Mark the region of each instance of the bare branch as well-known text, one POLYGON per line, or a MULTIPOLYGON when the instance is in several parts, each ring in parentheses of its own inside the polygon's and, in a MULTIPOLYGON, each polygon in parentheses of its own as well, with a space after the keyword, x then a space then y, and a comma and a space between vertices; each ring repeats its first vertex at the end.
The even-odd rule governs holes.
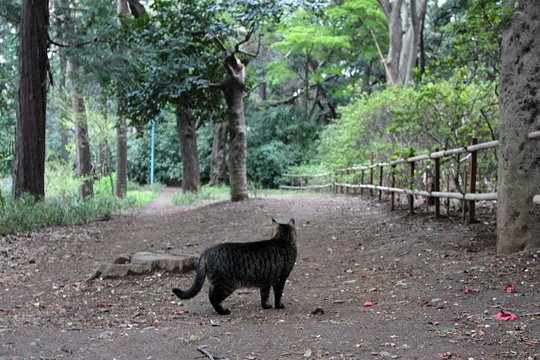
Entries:
POLYGON ((217 37, 214 37, 214 40, 224 52, 228 53, 228 51, 221 40, 217 37))
POLYGON ((241 45, 249 41, 253 33, 251 31, 247 33, 243 40, 236 44, 235 48, 234 53, 240 53, 240 51, 239 49, 241 45))

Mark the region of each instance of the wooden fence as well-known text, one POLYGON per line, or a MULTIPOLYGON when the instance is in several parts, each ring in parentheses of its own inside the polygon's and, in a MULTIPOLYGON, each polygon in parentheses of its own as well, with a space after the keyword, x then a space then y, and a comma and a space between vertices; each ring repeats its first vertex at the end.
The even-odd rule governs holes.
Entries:
MULTIPOLYGON (((326 190, 338 193, 346 193, 360 189, 361 195, 364 190, 369 190, 371 197, 376 190, 380 201, 383 192, 390 193, 390 210, 395 210, 395 194, 407 194, 409 210, 412 214, 414 207, 414 196, 429 197, 434 203, 436 217, 440 217, 440 198, 457 199, 463 201, 463 213, 464 217, 468 202, 468 221, 472 223, 475 219, 475 201, 490 200, 497 200, 497 192, 478 193, 476 188, 477 182, 477 152, 479 151, 498 147, 498 140, 478 144, 474 137, 469 146, 439 151, 428 154, 387 162, 374 163, 373 154, 369 165, 352 167, 318 174, 284 174, 283 176, 290 179, 289 185, 280 185, 280 189, 313 190, 326 190), (469 163, 469 183, 467 187, 467 176, 464 177, 465 188, 468 188, 468 192, 459 192, 441 191, 441 157, 468 153, 469 163), (433 179, 430 191, 414 189, 414 182, 417 163, 430 160, 434 162, 433 179), (396 166, 408 164, 409 188, 396 188, 396 166), (355 179, 359 178, 359 182, 342 182, 344 175, 355 179), (378 184, 374 184, 375 169, 378 169, 378 184), (385 184, 384 168, 390 168, 385 184), (312 179, 318 179, 319 184, 309 184, 312 179), (366 176, 370 178, 366 184, 366 176)), ((535 139, 540 138, 540 131, 535 131, 528 134, 528 139, 535 139)), ((534 203, 540 204, 540 193, 532 198, 534 203)))

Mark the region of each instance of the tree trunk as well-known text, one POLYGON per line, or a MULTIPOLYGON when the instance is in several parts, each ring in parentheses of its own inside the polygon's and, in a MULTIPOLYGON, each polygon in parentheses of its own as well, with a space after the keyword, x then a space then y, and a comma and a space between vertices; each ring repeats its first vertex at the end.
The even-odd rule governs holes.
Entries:
POLYGON ((79 194, 79 198, 85 198, 93 195, 93 187, 92 170, 90 150, 90 144, 88 134, 87 120, 84 101, 80 87, 77 71, 78 71, 78 64, 72 59, 68 59, 68 69, 70 76, 72 88, 72 104, 75 120, 76 150, 78 176, 83 179, 83 184, 80 189, 79 194))
POLYGON ((244 110, 243 94, 244 90, 246 73, 244 65, 232 54, 225 58, 224 65, 228 73, 228 77, 221 85, 224 94, 228 109, 229 131, 229 172, 231 191, 231 201, 240 201, 248 199, 246 157, 247 159, 247 137, 244 110))
POLYGON ((61 102, 62 106, 60 110, 60 122, 59 126, 60 136, 60 158, 63 163, 68 163, 69 158, 69 154, 67 149, 69 140, 68 137, 68 129, 66 126, 66 121, 70 115, 67 112, 65 107, 67 103, 66 80, 67 74, 67 61, 65 56, 60 56, 60 78, 59 87, 61 102))
POLYGON ((180 104, 176 104, 177 131, 180 145, 180 152, 183 168, 183 174, 182 187, 184 191, 197 192, 200 186, 200 171, 197 144, 197 138, 195 121, 191 109, 184 107, 180 104))
POLYGON ((128 168, 127 151, 127 130, 126 121, 123 116, 117 115, 116 134, 116 174, 115 195, 120 198, 126 197, 127 193, 127 172, 128 168))
POLYGON ((210 181, 210 186, 215 186, 220 185, 223 181, 225 173, 226 167, 225 159, 226 155, 226 143, 228 132, 228 122, 223 122, 221 123, 215 123, 213 126, 213 137, 211 158, 210 181))
POLYGON ((420 43, 420 35, 423 25, 423 20, 427 6, 427 0, 410 0, 410 6, 402 0, 398 0, 391 2, 388 0, 380 0, 380 3, 387 17, 390 41, 390 45, 386 62, 388 66, 387 80, 391 85, 402 84, 406 84, 412 80, 420 43))
POLYGON ((47 0, 39 1, 23 0, 21 9, 19 59, 19 73, 20 77, 17 106, 17 120, 15 146, 15 154, 13 184, 14 195, 18 197, 25 193, 29 193, 36 198, 42 198, 45 194, 44 176, 45 170, 45 137, 48 57, 47 56, 49 14, 47 0))
POLYGON ((501 69, 499 102, 501 121, 499 133, 499 151, 497 222, 497 253, 510 253, 533 248, 540 248, 540 206, 533 203, 533 196, 540 193, 540 139, 528 139, 527 133, 540 129, 540 103, 538 99, 540 92, 540 38, 537 33, 540 28, 540 3, 533 1, 526 2, 506 1, 505 8, 511 12, 503 31, 501 59, 501 69))
MULTIPOLYGON (((126 197, 127 193, 127 169, 128 165, 127 152, 127 126, 125 118, 121 114, 122 98, 119 94, 120 90, 118 90, 117 99, 117 113, 116 136, 116 174, 115 195, 120 198, 126 197)), ((117 0, 117 14, 120 16, 125 16, 129 15, 128 3, 124 0, 117 0)), ((116 51, 123 51, 121 48, 116 51)))
MULTIPOLYGON (((59 79, 59 94, 61 106, 60 111, 60 120, 58 129, 60 133, 60 159, 63 163, 67 164, 69 160, 68 145, 69 140, 68 137, 68 129, 66 126, 66 122, 69 117, 69 113, 67 110, 67 105, 68 101, 66 84, 67 82, 67 59, 64 51, 59 54, 60 81, 59 79)), ((56 21, 56 25, 59 30, 59 38, 62 43, 68 43, 67 35, 70 31, 67 26, 65 12, 69 5, 67 0, 54 0, 54 7, 56 12, 59 12, 55 15, 56 21)))

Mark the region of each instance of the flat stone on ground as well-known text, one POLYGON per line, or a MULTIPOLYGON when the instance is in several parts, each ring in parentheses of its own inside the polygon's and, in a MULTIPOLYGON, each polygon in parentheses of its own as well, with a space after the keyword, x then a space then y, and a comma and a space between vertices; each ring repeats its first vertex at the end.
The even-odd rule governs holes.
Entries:
POLYGON ((159 271, 165 271, 175 273, 184 273, 195 269, 196 263, 199 257, 191 255, 178 254, 162 251, 146 251, 142 252, 138 252, 132 255, 121 255, 122 261, 116 259, 114 263, 110 264, 103 264, 89 277, 89 281, 97 278, 101 279, 114 278, 129 276, 150 274, 159 271))

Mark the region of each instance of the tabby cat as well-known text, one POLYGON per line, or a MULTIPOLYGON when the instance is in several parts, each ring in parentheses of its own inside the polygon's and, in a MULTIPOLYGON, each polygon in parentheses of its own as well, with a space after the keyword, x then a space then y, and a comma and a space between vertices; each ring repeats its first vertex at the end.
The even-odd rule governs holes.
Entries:
POLYGON ((281 309, 285 307, 281 300, 285 282, 293 268, 297 255, 295 222, 293 218, 286 224, 281 224, 272 219, 273 227, 272 239, 268 240, 242 243, 223 243, 207 249, 200 256, 196 270, 196 275, 193 283, 190 288, 184 291, 173 287, 173 293, 182 299, 191 299, 200 292, 206 277, 209 281, 209 300, 216 311, 222 315, 230 314, 230 310, 222 306, 222 302, 237 289, 243 287, 260 287, 261 304, 264 309, 269 309, 273 307, 268 301, 271 287, 273 288, 276 308, 281 309))

